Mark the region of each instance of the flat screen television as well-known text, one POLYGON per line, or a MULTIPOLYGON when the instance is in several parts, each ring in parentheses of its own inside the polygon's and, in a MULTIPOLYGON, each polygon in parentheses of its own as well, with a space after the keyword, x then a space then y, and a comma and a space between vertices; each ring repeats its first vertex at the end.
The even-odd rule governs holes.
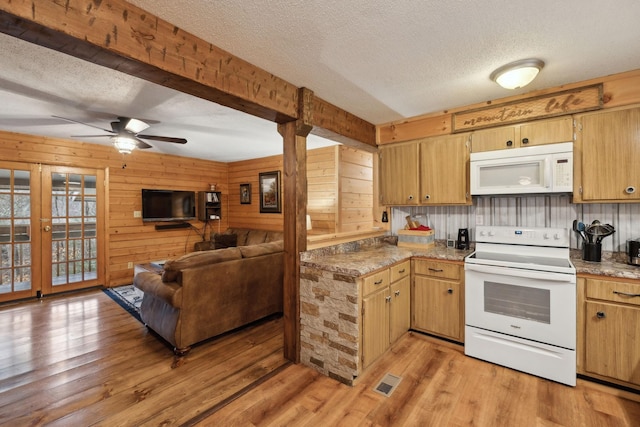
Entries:
POLYGON ((146 189, 142 189, 142 219, 147 222, 164 221, 181 221, 192 220, 196 218, 196 212, 195 191, 189 191, 168 190, 146 189))

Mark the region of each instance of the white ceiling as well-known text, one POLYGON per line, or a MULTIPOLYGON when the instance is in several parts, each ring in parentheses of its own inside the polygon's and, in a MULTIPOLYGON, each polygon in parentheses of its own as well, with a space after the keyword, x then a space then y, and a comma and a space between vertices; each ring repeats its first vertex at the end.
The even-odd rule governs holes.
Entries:
MULTIPOLYGON (((313 90, 316 95, 372 123, 377 124, 640 68, 640 3, 636 0, 605 2, 593 0, 510 0, 485 0, 481 2, 421 0, 273 0, 267 1, 129 0, 136 5, 292 83, 313 90), (528 57, 540 58, 547 64, 537 79, 523 90, 506 91, 488 79, 491 72, 503 64, 528 57)), ((55 119, 51 115, 64 116, 105 128, 116 115, 140 118, 152 125, 145 133, 188 138, 189 144, 182 146, 153 141, 153 151, 224 161, 232 161, 281 153, 282 140, 273 123, 241 113, 0 34, 0 129, 27 133, 64 137, 101 131, 55 119)), ((314 136, 309 142, 310 148, 330 143, 314 136)), ((109 143, 108 138, 84 140, 109 143)))

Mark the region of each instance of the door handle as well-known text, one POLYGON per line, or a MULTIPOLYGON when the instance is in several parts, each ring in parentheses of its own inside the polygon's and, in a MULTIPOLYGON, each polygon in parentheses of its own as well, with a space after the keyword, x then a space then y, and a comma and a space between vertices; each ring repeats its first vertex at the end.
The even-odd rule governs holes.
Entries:
POLYGON ((44 227, 44 231, 47 232, 49 232, 51 229, 52 228, 48 225, 44 227))

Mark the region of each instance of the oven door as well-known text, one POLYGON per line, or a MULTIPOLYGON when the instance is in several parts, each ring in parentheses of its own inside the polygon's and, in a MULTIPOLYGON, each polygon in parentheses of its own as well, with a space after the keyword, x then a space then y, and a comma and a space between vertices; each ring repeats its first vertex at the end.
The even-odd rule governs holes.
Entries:
POLYGON ((513 268, 471 264, 465 263, 465 315, 466 325, 569 349, 576 349, 576 282, 575 275, 513 268))

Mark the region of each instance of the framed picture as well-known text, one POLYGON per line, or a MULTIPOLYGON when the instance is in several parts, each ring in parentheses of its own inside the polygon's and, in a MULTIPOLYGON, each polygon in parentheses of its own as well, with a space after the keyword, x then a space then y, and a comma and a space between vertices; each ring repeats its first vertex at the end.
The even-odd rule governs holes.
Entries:
POLYGON ((260 207, 260 213, 281 213, 281 203, 280 180, 280 171, 269 172, 259 173, 260 207))
POLYGON ((240 184, 240 203, 243 204, 251 204, 251 185, 250 183, 246 183, 244 184, 240 184))

